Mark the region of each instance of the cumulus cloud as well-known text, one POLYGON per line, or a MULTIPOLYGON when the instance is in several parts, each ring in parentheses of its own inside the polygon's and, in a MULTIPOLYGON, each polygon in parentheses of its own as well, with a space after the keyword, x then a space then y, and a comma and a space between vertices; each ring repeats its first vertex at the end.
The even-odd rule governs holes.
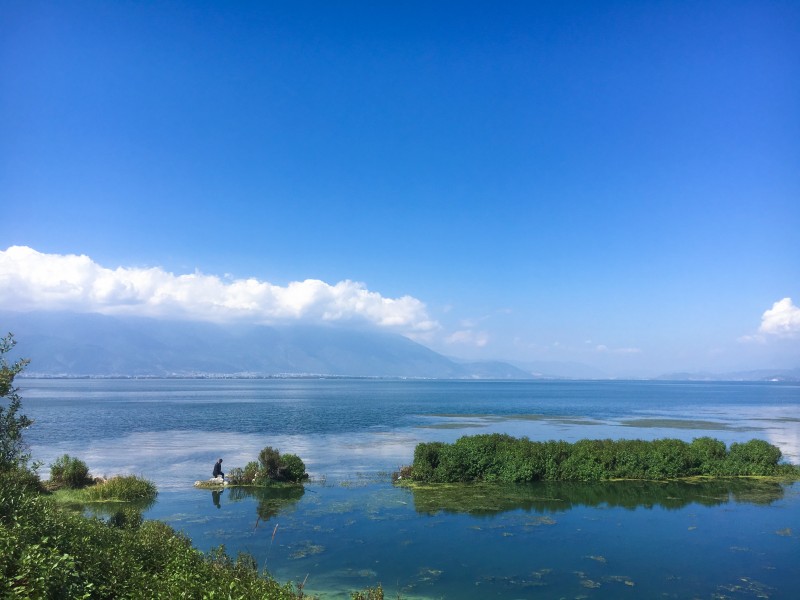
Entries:
POLYGON ((347 280, 331 285, 322 281, 310 279, 279 286, 255 279, 223 279, 198 272, 176 275, 159 268, 105 268, 84 255, 45 254, 24 246, 13 246, 0 253, 0 308, 12 310, 67 310, 108 314, 179 318, 221 322, 235 320, 268 323, 293 321, 316 322, 360 321, 409 333, 431 331, 438 328, 438 324, 429 318, 424 303, 414 297, 386 298, 365 288, 364 284, 347 280))
POLYGON ((766 310, 763 314, 761 324, 759 328, 759 334, 772 335, 780 337, 794 337, 800 334, 800 308, 793 305, 791 298, 788 297, 774 303, 771 309, 766 310))

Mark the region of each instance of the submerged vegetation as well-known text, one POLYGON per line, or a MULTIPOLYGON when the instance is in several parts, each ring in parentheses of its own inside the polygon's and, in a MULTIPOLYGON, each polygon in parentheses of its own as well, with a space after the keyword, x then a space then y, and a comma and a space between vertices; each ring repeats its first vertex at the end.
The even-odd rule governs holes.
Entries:
POLYGON ((501 434, 463 436, 451 444, 439 442, 420 443, 415 448, 413 464, 396 474, 396 478, 429 483, 479 482, 514 483, 541 481, 597 481, 617 479, 661 480, 700 476, 781 476, 796 479, 800 476, 798 467, 781 463, 781 450, 763 440, 753 439, 744 443, 732 443, 729 449, 722 441, 708 437, 695 438, 691 443, 676 439, 640 440, 581 440, 577 442, 553 441, 540 442, 501 434))

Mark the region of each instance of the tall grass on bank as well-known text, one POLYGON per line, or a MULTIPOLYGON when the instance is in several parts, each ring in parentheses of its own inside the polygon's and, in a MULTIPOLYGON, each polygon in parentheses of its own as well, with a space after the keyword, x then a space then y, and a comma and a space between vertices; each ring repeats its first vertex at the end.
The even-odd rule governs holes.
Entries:
POLYGON ((593 481, 615 479, 660 480, 695 476, 784 476, 797 479, 800 475, 797 467, 780 463, 781 450, 763 440, 753 439, 744 443, 733 443, 728 449, 722 441, 707 437, 696 438, 690 443, 678 439, 638 440, 581 440, 577 442, 553 441, 540 442, 501 434, 484 434, 462 437, 452 444, 437 442, 421 443, 416 446, 412 467, 401 470, 401 475, 416 481, 447 483, 478 481, 512 483, 539 481, 593 481))

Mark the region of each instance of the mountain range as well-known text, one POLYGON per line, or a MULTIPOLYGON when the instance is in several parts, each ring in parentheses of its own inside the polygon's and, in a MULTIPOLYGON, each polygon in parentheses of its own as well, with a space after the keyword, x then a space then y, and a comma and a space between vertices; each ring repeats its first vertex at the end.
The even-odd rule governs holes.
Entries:
POLYGON ((328 326, 272 326, 160 320, 137 317, 120 317, 95 314, 55 312, 2 312, 0 322, 3 332, 13 332, 18 345, 14 353, 32 360, 25 372, 27 376, 107 377, 120 376, 151 377, 248 376, 326 376, 467 379, 529 379, 532 373, 503 362, 457 362, 400 335, 372 329, 357 329, 328 326))
MULTIPOLYGON (((13 356, 32 359, 23 376, 66 377, 369 377, 447 379, 614 379, 614 375, 581 363, 560 362, 470 361, 445 356, 398 334, 378 330, 316 325, 277 326, 197 322, 63 312, 22 312, 0 311, 0 336, 12 331, 18 344, 13 356)), ((726 381, 800 381, 800 368, 779 370, 757 370, 720 373, 700 372, 670 373, 651 378, 661 380, 726 381)))

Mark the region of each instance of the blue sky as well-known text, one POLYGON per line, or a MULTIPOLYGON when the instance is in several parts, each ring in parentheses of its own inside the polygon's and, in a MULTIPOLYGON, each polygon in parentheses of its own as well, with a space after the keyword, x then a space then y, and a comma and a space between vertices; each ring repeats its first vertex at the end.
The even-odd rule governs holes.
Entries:
MULTIPOLYGON (((37 253, 4 253, 0 308, 64 308, 66 300, 49 302, 71 255, 85 256, 84 272, 69 284, 87 288, 67 305, 75 310, 122 311, 115 297, 85 291, 117 273, 127 290, 148 273, 175 289, 182 275, 203 275, 231 306, 244 306, 229 284, 249 280, 263 285, 247 306, 255 321, 362 319, 400 331, 450 356, 528 361, 579 361, 616 374, 654 374, 662 371, 800 366, 800 5, 795 2, 239 2, 4 2, 0 22, 0 250, 20 245, 37 253), (305 305, 283 292, 307 280, 323 282, 305 305), (252 306, 281 296, 280 311, 252 306)), ((120 302, 131 312, 155 302, 140 291, 120 302)), ((176 293, 169 308, 151 314, 179 314, 181 293, 176 293)), ((183 316, 213 319, 209 307, 183 316)))

